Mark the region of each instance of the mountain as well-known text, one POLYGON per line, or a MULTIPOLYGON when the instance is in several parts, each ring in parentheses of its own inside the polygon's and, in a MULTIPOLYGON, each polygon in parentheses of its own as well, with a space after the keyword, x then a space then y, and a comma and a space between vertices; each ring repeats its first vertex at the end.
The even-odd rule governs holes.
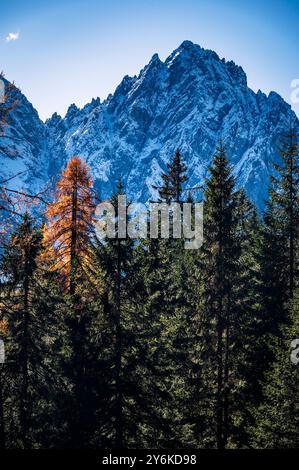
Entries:
MULTIPOLYGON (((0 125, 0 179, 3 180, 15 175, 20 175, 12 180, 10 185, 16 188, 24 187, 29 188, 34 191, 40 189, 44 184, 48 177, 48 158, 49 158, 45 124, 40 120, 37 112, 23 94, 14 86, 9 92, 9 100, 3 105, 1 105, 2 109, 13 107, 12 110, 5 119, 6 123, 0 125)), ((0 76, 4 81, 6 89, 9 89, 9 82, 4 78, 0 76)))
POLYGON ((92 169, 95 185, 104 199, 111 194, 119 177, 123 178, 130 199, 144 201, 157 196, 152 186, 160 184, 160 175, 176 148, 180 148, 188 167, 188 188, 202 183, 218 143, 224 141, 239 185, 245 188, 251 199, 262 209, 267 196, 269 177, 273 171, 273 161, 278 162, 278 138, 288 130, 291 122, 298 126, 298 120, 288 104, 277 93, 272 92, 267 96, 259 90, 256 94, 247 85, 246 73, 232 61, 221 60, 215 52, 203 48, 189 41, 184 41, 163 63, 156 53, 137 77, 125 76, 115 92, 102 102, 97 97, 81 109, 72 104, 63 118, 55 114, 44 123, 24 96, 18 91, 18 106, 11 114, 4 139, 8 150, 15 155, 6 156, 0 151, 3 173, 7 176, 18 170, 28 170, 20 178, 28 187, 39 187, 51 177, 57 176, 69 157, 75 154, 84 157, 92 169))

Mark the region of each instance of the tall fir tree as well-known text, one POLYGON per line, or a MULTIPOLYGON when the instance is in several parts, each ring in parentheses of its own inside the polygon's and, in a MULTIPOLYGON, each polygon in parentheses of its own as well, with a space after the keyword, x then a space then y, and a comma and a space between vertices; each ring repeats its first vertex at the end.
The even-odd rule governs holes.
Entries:
POLYGON ((242 270, 242 246, 240 220, 242 212, 240 208, 240 197, 235 187, 235 183, 224 146, 220 144, 210 168, 210 177, 206 182, 204 213, 204 242, 201 257, 201 267, 203 275, 203 296, 201 325, 202 349, 201 393, 204 398, 206 408, 202 418, 207 429, 203 431, 202 441, 205 446, 215 446, 220 449, 236 445, 234 436, 238 410, 236 399, 240 391, 241 379, 239 352, 236 345, 250 341, 243 330, 243 338, 240 338, 240 331, 245 329, 248 313, 244 305, 244 294, 239 283, 240 274, 242 270), (215 434, 211 433, 211 429, 215 429, 215 434))
POLYGON ((29 214, 25 213, 21 222, 12 235, 4 250, 1 269, 3 274, 2 289, 3 295, 1 308, 7 327, 7 332, 5 340, 6 348, 6 362, 3 367, 6 378, 5 392, 11 402, 11 410, 15 415, 15 419, 9 422, 7 433, 15 444, 24 448, 29 448, 32 444, 31 436, 33 408, 36 397, 34 391, 40 364, 36 351, 40 351, 40 345, 42 333, 39 329, 39 321, 35 318, 34 300, 36 285, 35 273, 37 269, 37 260, 41 245, 41 233, 35 225, 29 214))
POLYGON ((190 252, 184 249, 184 239, 174 238, 172 217, 174 204, 178 204, 181 212, 184 195, 183 185, 187 180, 186 173, 187 167, 182 163, 180 153, 178 149, 172 161, 167 167, 167 172, 162 175, 163 186, 159 188, 159 195, 163 202, 168 204, 169 230, 169 238, 161 238, 161 216, 159 220, 158 237, 143 242, 138 246, 137 254, 141 260, 141 270, 142 288, 140 292, 144 300, 139 302, 142 306, 141 313, 143 320, 144 330, 143 334, 147 339, 147 346, 145 350, 145 364, 144 373, 149 384, 147 433, 144 437, 147 446, 175 448, 184 444, 190 446, 191 438, 191 424, 187 416, 189 407, 188 400, 190 396, 188 387, 190 370, 193 366, 192 362, 193 358, 192 349, 193 340, 191 327, 194 313, 194 294, 191 288, 192 282, 192 258, 190 252))
POLYGON ((167 202, 175 202, 180 203, 182 198, 183 185, 187 180, 186 172, 187 168, 185 164, 182 161, 181 153, 179 149, 177 149, 173 158, 171 162, 167 164, 167 172, 162 174, 163 185, 159 189, 159 195, 161 199, 167 202))
POLYGON ((283 139, 283 147, 280 152, 281 162, 275 165, 277 176, 272 178, 272 183, 266 208, 264 223, 262 254, 262 291, 265 314, 268 318, 267 333, 274 334, 279 334, 281 324, 286 321, 286 305, 293 296, 298 277, 298 244, 299 206, 298 202, 299 192, 299 150, 296 133, 292 129, 287 137, 283 139))
POLYGON ((299 293, 295 291, 292 301, 289 303, 288 314, 288 323, 282 326, 280 338, 277 337, 274 346, 274 360, 264 377, 263 384, 264 399, 256 411, 255 416, 256 420, 252 429, 252 434, 251 445, 258 448, 298 448, 299 444, 299 343, 298 335, 299 327, 299 293))
POLYGON ((95 254, 98 262, 99 276, 105 279, 105 286, 103 291, 102 300, 104 312, 104 320, 107 327, 108 340, 107 349, 107 355, 108 367, 107 371, 110 383, 110 396, 107 404, 109 411, 106 424, 106 439, 112 447, 119 448, 130 446, 135 433, 134 429, 137 423, 134 418, 136 399, 139 389, 139 385, 135 375, 135 364, 136 360, 133 353, 135 341, 134 332, 132 328, 132 315, 134 311, 134 280, 135 276, 134 267, 134 241, 127 236, 127 215, 122 215, 118 205, 119 197, 125 197, 122 181, 119 180, 116 191, 112 196, 110 201, 115 211, 115 231, 114 236, 108 238, 97 246, 95 254), (122 223, 126 225, 125 233, 121 233, 120 224, 122 223))

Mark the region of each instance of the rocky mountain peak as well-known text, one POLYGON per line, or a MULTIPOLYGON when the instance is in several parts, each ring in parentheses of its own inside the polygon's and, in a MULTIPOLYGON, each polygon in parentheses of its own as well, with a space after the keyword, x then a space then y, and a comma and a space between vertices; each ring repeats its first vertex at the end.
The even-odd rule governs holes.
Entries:
POLYGON ((2 173, 11 174, 22 168, 26 175, 19 184, 41 186, 52 176, 57 176, 72 155, 76 154, 86 159, 92 170, 96 186, 103 197, 109 197, 121 175, 131 199, 144 201, 156 196, 152 186, 160 183, 160 177, 176 148, 180 148, 188 167, 189 186, 196 186, 203 182, 216 147, 221 138, 225 143, 239 186, 243 187, 254 202, 262 209, 267 197, 269 177, 273 172, 273 162, 278 162, 277 141, 280 135, 285 133, 293 121, 298 127, 298 120, 288 104, 276 93, 272 92, 267 96, 260 91, 256 93, 248 88, 246 75, 242 68, 230 60, 221 59, 214 51, 205 49, 189 41, 185 41, 163 62, 156 53, 147 65, 134 77, 125 76, 115 91, 102 102, 97 97, 80 110, 75 104, 71 104, 64 119, 56 113, 44 123, 39 120, 37 112, 21 93, 18 107, 12 113, 5 137, 0 137, 14 156, 10 158, 1 152, 2 173))

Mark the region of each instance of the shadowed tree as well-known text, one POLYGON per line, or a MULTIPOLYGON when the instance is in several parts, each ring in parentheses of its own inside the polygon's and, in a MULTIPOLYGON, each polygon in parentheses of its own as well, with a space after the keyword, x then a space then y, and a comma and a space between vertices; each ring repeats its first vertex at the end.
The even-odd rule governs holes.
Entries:
POLYGON ((90 271, 91 257, 90 237, 93 229, 92 224, 92 219, 94 208, 94 202, 92 190, 92 181, 88 165, 76 156, 70 160, 57 185, 55 201, 48 206, 46 213, 48 221, 44 229, 44 235, 45 257, 53 260, 52 268, 60 274, 65 285, 66 295, 66 317, 65 321, 68 329, 70 352, 63 357, 65 374, 70 382, 71 392, 70 397, 66 401, 66 412, 69 429, 69 442, 65 444, 74 447, 84 447, 90 443, 91 425, 93 421, 93 406, 94 400, 92 386, 87 387, 91 380, 91 365, 94 355, 91 349, 92 341, 90 341, 91 310, 87 305, 85 299, 88 294, 90 301, 92 296, 86 289, 91 288, 87 272, 90 271))

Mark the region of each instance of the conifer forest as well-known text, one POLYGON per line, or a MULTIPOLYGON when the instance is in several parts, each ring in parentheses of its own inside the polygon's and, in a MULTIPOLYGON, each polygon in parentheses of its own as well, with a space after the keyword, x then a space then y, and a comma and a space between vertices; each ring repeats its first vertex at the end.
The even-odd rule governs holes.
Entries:
POLYGON ((200 469, 241 469, 244 463, 254 470, 288 466, 287 458, 298 460, 299 440, 299 72, 298 38, 299 0, 150 0, 26 0, 0 1, 0 469, 27 466, 32 470, 60 465, 66 457, 66 469, 74 465, 84 470, 99 470, 109 464, 137 470, 145 465, 191 465, 200 469))
MULTIPOLYGON (((220 142, 203 185, 203 245, 197 250, 186 250, 182 239, 157 237, 134 239, 117 234, 103 241, 97 238, 93 221, 99 199, 87 164, 77 155, 70 160, 50 194, 35 195, 9 190, 5 181, 1 181, 1 279, 0 330, 5 349, 5 361, 0 367, 0 448, 38 449, 43 448, 218 448, 293 448, 299 445, 297 339, 299 328, 298 252, 299 232, 299 165, 298 142, 295 132, 280 137, 280 160, 269 188, 269 197, 263 215, 258 211, 242 189, 237 189, 225 145, 220 142)), ((163 175, 159 201, 195 204, 197 193, 185 189, 188 184, 183 156, 178 149, 163 175)), ((109 202, 116 207, 118 196, 125 193, 120 180, 109 202)))

